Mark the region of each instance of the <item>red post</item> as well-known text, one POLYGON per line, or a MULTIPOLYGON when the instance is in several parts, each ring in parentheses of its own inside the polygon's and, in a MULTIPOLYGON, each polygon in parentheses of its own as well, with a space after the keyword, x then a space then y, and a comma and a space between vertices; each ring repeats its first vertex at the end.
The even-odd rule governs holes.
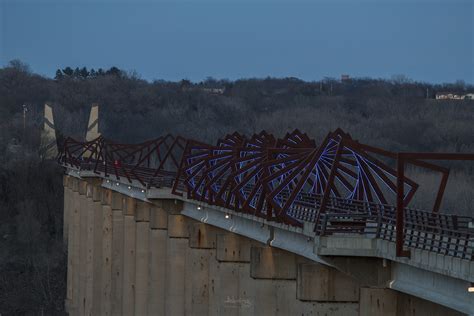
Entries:
POLYGON ((403 250, 404 240, 404 177, 404 172, 405 162, 402 154, 398 153, 397 156, 397 199, 396 222, 396 257, 409 257, 411 252, 403 250))

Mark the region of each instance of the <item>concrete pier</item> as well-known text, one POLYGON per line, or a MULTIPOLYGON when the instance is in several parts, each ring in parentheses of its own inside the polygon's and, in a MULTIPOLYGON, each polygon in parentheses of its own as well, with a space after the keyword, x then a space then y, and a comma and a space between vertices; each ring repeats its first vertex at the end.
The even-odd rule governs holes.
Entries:
POLYGON ((78 254, 79 256, 79 263, 76 275, 77 275, 78 283, 77 285, 78 291, 77 305, 78 315, 85 315, 86 295, 86 285, 87 279, 86 268, 87 246, 87 219, 89 204, 86 197, 87 185, 87 181, 79 181, 79 224, 80 228, 79 233, 79 242, 78 240, 79 250, 78 254))
POLYGON ((70 184, 71 180, 71 176, 63 175, 64 196, 63 219, 63 243, 67 249, 67 245, 69 237, 68 233, 69 229, 70 217, 72 206, 73 199, 72 194, 72 189, 70 184))
POLYGON ((136 242, 137 226, 135 220, 136 204, 136 200, 130 197, 124 197, 123 200, 123 222, 124 227, 123 252, 124 252, 123 259, 123 289, 122 296, 123 298, 121 302, 123 315, 133 315, 135 308, 135 284, 136 262, 136 242))
POLYGON ((124 247, 124 217, 122 207, 122 197, 120 193, 114 192, 112 194, 112 201, 111 205, 112 211, 112 254, 111 258, 112 260, 111 305, 111 315, 122 315, 122 298, 123 286, 123 269, 124 247))
POLYGON ((138 202, 135 219, 136 223, 136 243, 135 284, 135 299, 134 314, 137 316, 144 316, 148 315, 148 294, 149 290, 148 286, 149 274, 149 260, 150 244, 149 240, 150 226, 150 203, 138 202))
POLYGON ((78 295, 77 290, 78 276, 76 275, 79 256, 78 252, 79 250, 79 246, 78 242, 80 226, 79 213, 79 182, 76 178, 70 177, 68 183, 70 193, 69 209, 70 207, 69 218, 68 240, 67 244, 68 250, 68 265, 67 278, 66 311, 73 315, 77 307, 77 303, 78 295))
POLYGON ((168 225, 167 214, 161 207, 152 206, 150 209, 149 251, 149 263, 148 267, 149 273, 147 303, 148 315, 156 315, 161 316, 165 315, 166 272, 167 252, 167 242, 168 234, 167 229, 168 225))
POLYGON ((366 287, 360 289, 360 315, 374 316, 378 315, 395 316, 397 315, 397 293, 394 291, 389 289, 375 288, 364 288, 366 287))
POLYGON ((84 315, 90 316, 94 314, 92 313, 93 301, 93 288, 94 280, 93 267, 94 229, 94 222, 95 216, 94 212, 95 210, 93 198, 93 189, 94 185, 92 183, 88 183, 86 189, 86 199, 87 208, 86 212, 87 218, 86 237, 86 258, 85 273, 86 277, 85 292, 84 296, 85 300, 84 309, 84 315))
MULTIPOLYGON (((426 300, 388 288, 395 272, 400 273, 400 267, 384 260, 361 256, 328 255, 313 260, 302 252, 292 252, 289 246, 291 241, 297 245, 298 239, 291 240, 281 248, 272 247, 273 239, 259 238, 267 232, 265 225, 242 227, 228 220, 208 224, 205 211, 201 209, 202 218, 182 212, 184 202, 172 199, 158 199, 145 202, 111 190, 90 178, 86 181, 69 176, 64 178, 66 215, 68 224, 67 238, 68 260, 66 307, 70 315, 226 315, 286 315, 369 316, 373 315, 414 316, 457 316, 461 313, 426 300), (239 235, 255 229, 250 235, 239 235)), ((310 245, 310 240, 305 238, 303 245, 310 245)), ((327 248, 327 252, 338 248, 327 248)))
POLYGON ((186 218, 185 216, 176 214, 169 214, 168 219, 167 257, 166 268, 166 282, 165 315, 185 315, 185 270, 187 259, 188 240, 189 236, 186 218))
POLYGON ((112 194, 112 190, 103 190, 101 199, 102 209, 102 250, 101 267, 102 275, 101 277, 102 281, 100 286, 101 292, 101 311, 100 315, 110 316, 112 312, 112 243, 113 227, 112 194))
POLYGON ((102 188, 97 184, 93 186, 93 194, 92 196, 94 212, 93 226, 94 224, 93 233, 93 289, 92 293, 93 297, 92 315, 101 315, 102 297, 102 288, 103 278, 102 274, 103 248, 103 207, 101 202, 102 198, 102 188))
POLYGON ((304 301, 333 302, 359 302, 359 283, 354 279, 333 268, 317 263, 298 263, 297 284, 297 299, 304 301))
POLYGON ((210 267, 216 259, 217 234, 220 232, 220 229, 201 223, 196 223, 189 225, 190 231, 189 248, 188 252, 189 256, 189 262, 187 266, 190 284, 189 290, 190 304, 189 308, 192 315, 209 315, 211 284, 212 276, 210 272, 210 267))
POLYGON ((217 234, 216 239, 216 260, 211 260, 209 273, 210 279, 210 292, 209 315, 241 315, 252 314, 256 305, 255 294, 255 281, 250 278, 250 249, 253 242, 249 239, 235 234, 225 232, 217 234))

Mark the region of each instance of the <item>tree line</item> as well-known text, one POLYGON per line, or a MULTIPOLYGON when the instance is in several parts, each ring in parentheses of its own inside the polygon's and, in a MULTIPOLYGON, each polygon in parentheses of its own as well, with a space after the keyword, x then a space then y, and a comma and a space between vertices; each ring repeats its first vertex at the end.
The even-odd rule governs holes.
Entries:
POLYGON ((89 71, 86 66, 81 68, 77 67, 74 69, 68 66, 63 69, 57 69, 55 75, 54 80, 61 80, 66 78, 79 79, 92 79, 97 77, 106 76, 120 76, 123 72, 118 68, 114 66, 106 70, 101 69, 103 68, 98 68, 97 71, 92 67, 89 71))

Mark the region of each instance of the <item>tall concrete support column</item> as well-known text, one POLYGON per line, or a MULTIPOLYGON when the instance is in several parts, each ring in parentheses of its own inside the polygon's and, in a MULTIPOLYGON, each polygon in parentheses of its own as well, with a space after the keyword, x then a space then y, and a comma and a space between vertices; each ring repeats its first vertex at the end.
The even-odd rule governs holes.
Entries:
POLYGON ((460 316, 464 315, 463 313, 456 311, 435 303, 403 293, 397 291, 397 315, 400 316, 460 316))
POLYGON ((364 287, 360 289, 360 315, 369 316, 383 315, 386 316, 397 316, 397 293, 391 289, 375 288, 370 288, 364 287))
POLYGON ((101 315, 102 295, 102 276, 103 232, 103 209, 101 201, 102 199, 102 190, 99 184, 93 185, 93 193, 92 197, 94 211, 93 222, 93 289, 92 294, 93 298, 92 315, 101 315))
POLYGON ((360 290, 360 315, 374 316, 377 315, 400 316, 460 316, 464 314, 434 303, 406 294, 385 288, 376 288, 362 287, 360 290))
POLYGON ((87 190, 87 182, 82 180, 81 180, 79 184, 79 190, 80 198, 79 209, 80 225, 79 250, 78 271, 77 275, 78 281, 78 315, 85 315, 86 295, 86 288, 87 276, 86 272, 87 252, 87 220, 89 204, 86 196, 87 190))
POLYGON ((71 176, 65 175, 63 177, 64 196, 63 215, 63 242, 67 250, 68 237, 69 225, 70 220, 69 220, 72 207, 72 200, 73 202, 72 194, 72 190, 69 184, 71 176))
MULTIPOLYGON (((328 272, 333 279, 329 280, 324 274, 324 269, 319 283, 312 284, 313 287, 323 286, 323 289, 317 289, 320 291, 321 299, 325 303, 315 302, 306 302, 306 299, 312 299, 308 295, 303 302, 297 299, 297 266, 302 263, 308 263, 309 261, 294 254, 283 250, 268 246, 252 246, 251 251, 250 276, 255 280, 255 300, 256 302, 254 310, 255 315, 326 315, 343 316, 358 315, 358 284, 354 282, 350 279, 346 280, 343 275, 332 271, 328 272), (341 286, 350 286, 350 289, 340 289, 341 293, 336 289, 329 289, 333 285, 326 284, 333 281, 339 281, 341 286), (340 302, 336 299, 343 299, 348 302, 340 302)), ((307 269, 316 274, 321 271, 315 271, 307 269)))
POLYGON ((250 278, 250 250, 253 242, 251 240, 233 233, 218 233, 216 236, 216 260, 210 260, 209 265, 209 315, 253 315, 256 303, 255 296, 256 281, 250 278))
POLYGON ((133 315, 135 307, 135 275, 136 271, 135 267, 136 247, 136 225, 135 220, 136 200, 130 197, 123 198, 124 226, 124 238, 123 249, 124 253, 123 260, 123 299, 121 303, 123 315, 133 315))
POLYGON ((66 309, 66 311, 72 315, 76 314, 78 294, 77 292, 78 288, 77 269, 79 257, 79 246, 78 242, 80 225, 79 208, 79 180, 70 176, 68 185, 70 189, 70 210, 69 219, 68 242, 68 256, 67 279, 66 309))
POLYGON ((189 224, 190 237, 189 242, 187 271, 186 275, 190 277, 185 281, 191 285, 186 288, 189 289, 190 303, 188 314, 193 315, 208 315, 210 302, 210 282, 211 278, 210 271, 211 262, 215 261, 217 240, 217 234, 221 231, 217 228, 203 223, 197 223, 189 224))
POLYGON ((101 296, 101 311, 100 315, 108 316, 112 315, 112 247, 113 223, 112 198, 113 194, 111 190, 105 189, 102 192, 101 202, 102 206, 102 246, 101 269, 101 282, 100 286, 101 296))
POLYGON ((135 268, 136 266, 135 279, 135 308, 134 312, 136 316, 144 316, 148 315, 148 300, 149 260, 149 242, 150 220, 150 203, 138 202, 135 219, 136 221, 136 261, 135 268))
POLYGON ((256 303, 255 308, 255 314, 262 315, 293 315, 296 311, 295 307, 297 266, 296 255, 272 247, 266 246, 257 247, 253 246, 251 250, 250 274, 252 278, 257 279, 255 298, 256 303))
POLYGON ((167 247, 168 232, 167 229, 168 225, 167 212, 160 207, 152 206, 150 211, 149 250, 150 248, 149 259, 149 271, 147 307, 149 316, 165 316, 166 284, 167 247))
POLYGON ((354 279, 331 267, 313 262, 298 263, 297 280, 297 299, 304 301, 333 302, 359 302, 359 292, 360 284, 354 279))
POLYGON ((85 212, 87 216, 86 225, 86 234, 85 238, 86 242, 85 246, 86 248, 85 280, 84 307, 84 315, 88 316, 93 315, 92 311, 93 301, 93 286, 94 282, 93 265, 94 256, 93 258, 94 240, 94 228, 95 210, 93 198, 93 190, 94 184, 90 183, 87 183, 86 192, 86 208, 85 212))
POLYGON ((123 269, 124 247, 124 217, 122 207, 122 197, 120 193, 112 192, 112 201, 111 205, 112 209, 112 259, 111 306, 111 314, 115 316, 122 315, 122 304, 123 296, 122 298, 123 286, 123 269))
POLYGON ((185 279, 186 256, 188 245, 189 234, 187 224, 187 220, 185 216, 179 214, 179 211, 172 209, 171 201, 163 201, 163 207, 169 212, 168 219, 167 259, 166 268, 166 286, 165 309, 165 315, 177 315, 175 316, 185 315, 185 288, 186 284, 185 279))

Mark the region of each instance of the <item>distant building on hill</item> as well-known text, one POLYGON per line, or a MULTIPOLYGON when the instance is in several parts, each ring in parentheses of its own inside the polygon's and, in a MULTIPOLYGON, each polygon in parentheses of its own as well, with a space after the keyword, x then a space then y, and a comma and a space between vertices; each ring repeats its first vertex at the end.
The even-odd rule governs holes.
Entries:
POLYGON ((467 99, 474 100, 474 93, 469 93, 465 95, 465 99, 467 99))
POLYGON ((350 75, 346 74, 342 74, 341 77, 341 82, 351 81, 349 80, 351 80, 350 75))
POLYGON ((225 92, 225 88, 202 88, 201 90, 208 93, 213 94, 223 94, 225 92))
POLYGON ((437 92, 435 98, 438 100, 463 100, 465 99, 474 100, 474 93, 469 93, 465 94, 457 92, 437 92))

